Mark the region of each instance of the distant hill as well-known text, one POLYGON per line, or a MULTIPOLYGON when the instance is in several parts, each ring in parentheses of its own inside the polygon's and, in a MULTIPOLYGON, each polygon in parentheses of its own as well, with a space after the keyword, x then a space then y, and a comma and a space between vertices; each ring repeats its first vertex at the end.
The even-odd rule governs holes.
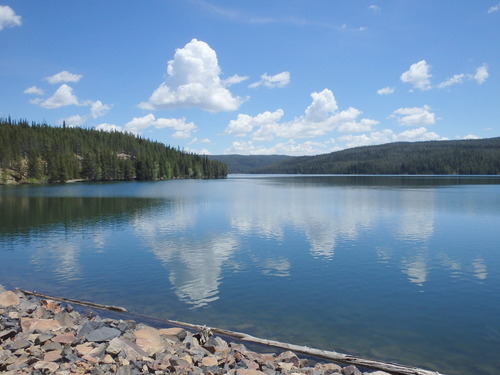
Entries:
POLYGON ((127 133, 117 132, 107 132, 90 129, 63 127, 53 127, 46 124, 39 124, 0 118, 0 184, 13 183, 38 183, 65 182, 69 180, 105 181, 128 180, 157 180, 175 178, 218 178, 227 176, 227 166, 217 161, 210 161, 207 157, 181 151, 172 147, 127 133))
POLYGON ((262 167, 268 167, 286 160, 289 160, 295 157, 290 156, 282 155, 251 155, 247 156, 243 155, 236 155, 208 155, 209 160, 215 160, 224 163, 228 166, 228 173, 251 173, 254 169, 262 167))
POLYGON ((297 157, 288 159, 276 164, 254 168, 249 173, 313 174, 425 174, 448 175, 452 174, 475 175, 500 175, 500 137, 487 139, 414 142, 401 142, 372 146, 358 147, 322 155, 297 157))

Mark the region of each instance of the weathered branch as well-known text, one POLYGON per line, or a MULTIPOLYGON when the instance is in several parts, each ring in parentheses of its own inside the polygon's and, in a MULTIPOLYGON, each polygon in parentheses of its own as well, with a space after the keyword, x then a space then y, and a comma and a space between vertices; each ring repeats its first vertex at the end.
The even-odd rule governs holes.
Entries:
MULTIPOLYGON (((415 367, 407 366, 394 363, 372 360, 337 352, 317 349, 255 337, 244 333, 178 321, 165 319, 155 319, 163 322, 196 330, 209 330, 216 333, 243 341, 260 344, 304 354, 315 357, 342 363, 355 365, 387 372, 399 375, 443 375, 437 372, 426 370, 415 367)), ((124 307, 104 305, 83 301, 61 297, 50 296, 45 294, 18 289, 22 293, 39 297, 65 302, 69 302, 80 305, 118 312, 128 312, 124 307)))

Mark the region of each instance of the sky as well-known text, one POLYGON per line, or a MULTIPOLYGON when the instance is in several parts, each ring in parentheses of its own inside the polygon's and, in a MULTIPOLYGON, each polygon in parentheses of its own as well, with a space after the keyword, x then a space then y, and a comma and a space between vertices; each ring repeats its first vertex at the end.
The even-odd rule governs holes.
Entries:
POLYGON ((317 155, 353 147, 403 141, 448 140, 500 137, 500 3, 496 0, 437 1, 433 0, 279 0, 272 1, 186 0, 109 1, 83 0, 64 1, 0 0, 0 118, 27 119, 31 122, 128 132, 191 152, 207 154, 261 154, 317 155))

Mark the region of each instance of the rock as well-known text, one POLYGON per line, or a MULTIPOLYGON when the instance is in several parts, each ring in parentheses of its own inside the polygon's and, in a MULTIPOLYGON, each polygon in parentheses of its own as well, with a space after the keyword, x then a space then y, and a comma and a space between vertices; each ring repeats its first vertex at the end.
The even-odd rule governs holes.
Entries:
POLYGON ((0 307, 4 307, 15 306, 19 305, 20 302, 17 294, 11 291, 5 291, 1 293, 0 294, 0 307))
POLYGON ((108 345, 106 349, 106 353, 113 355, 118 355, 116 354, 122 353, 128 358, 136 359, 140 359, 144 357, 147 357, 147 353, 146 353, 139 347, 135 344, 131 342, 123 340, 117 337, 111 340, 108 345))
POLYGON ((63 348, 63 346, 59 343, 48 341, 50 342, 46 342, 42 347, 42 349, 46 351, 55 350, 62 350, 63 348))
POLYGON ((11 343, 9 349, 14 351, 27 348, 31 346, 31 342, 26 339, 17 339, 11 343))
POLYGON ((364 375, 392 375, 388 373, 383 371, 376 371, 374 372, 364 373, 364 375))
POLYGON ((34 343, 37 345, 42 345, 46 342, 54 337, 54 334, 50 333, 44 333, 40 334, 35 338, 34 343))
POLYGON ((136 338, 136 344, 144 351, 150 355, 163 351, 165 344, 157 329, 152 328, 148 327, 147 328, 139 329, 133 332, 136 338))
POLYGON ((61 326, 56 320, 52 319, 39 319, 35 318, 22 317, 20 320, 21 327, 24 332, 31 332, 35 330, 44 331, 48 331, 55 330, 61 328, 61 326))
POLYGON ((105 353, 106 347, 107 349, 107 345, 106 343, 102 343, 95 347, 87 354, 95 358, 102 359, 105 353))
POLYGON ((295 353, 294 353, 290 351, 287 351, 282 353, 275 359, 279 362, 293 363, 295 367, 296 366, 299 367, 300 365, 300 360, 295 353))
POLYGON ((160 335, 166 336, 168 338, 174 341, 178 342, 182 341, 186 338, 187 334, 187 333, 184 329, 180 328, 169 328, 165 329, 160 329, 159 331, 160 335))
POLYGON ((62 350, 54 350, 45 353, 44 358, 43 360, 47 362, 56 362, 62 359, 61 352, 62 354, 62 350))
POLYGON ((72 333, 67 333, 59 335, 58 335, 52 338, 52 341, 55 342, 63 344, 71 344, 77 340, 76 336, 72 333))
POLYGON ((90 343, 83 343, 85 344, 80 344, 75 346, 75 349, 78 355, 83 356, 90 353, 94 348, 92 347, 90 343))
POLYGON ((8 340, 6 339, 13 338, 17 333, 17 331, 13 329, 7 329, 0 332, 0 340, 8 340))
POLYGON ((59 322, 63 327, 72 327, 74 326, 74 322, 72 317, 69 312, 63 310, 63 311, 60 312, 54 315, 55 320, 59 322))
POLYGON ((355 366, 353 364, 342 369, 342 375, 363 375, 361 371, 355 366))
POLYGON ((59 369, 59 365, 57 363, 44 361, 40 361, 36 363, 35 362, 34 368, 37 369, 47 370, 50 372, 48 373, 53 373, 57 371, 59 369))
POLYGON ((118 329, 107 327, 102 327, 90 332, 90 333, 86 335, 86 339, 89 341, 96 342, 100 342, 109 341, 121 335, 121 333, 118 329))
POLYGON ((210 367, 214 366, 218 366, 218 361, 216 357, 211 356, 209 357, 204 357, 201 362, 203 366, 210 367))
POLYGON ((236 375, 264 375, 266 374, 262 372, 257 370, 247 369, 240 369, 236 370, 236 375))
POLYGON ((91 321, 86 321, 86 322, 82 324, 80 328, 77 331, 77 335, 76 335, 78 339, 83 338, 84 338, 91 332, 103 327, 105 323, 101 322, 91 321))

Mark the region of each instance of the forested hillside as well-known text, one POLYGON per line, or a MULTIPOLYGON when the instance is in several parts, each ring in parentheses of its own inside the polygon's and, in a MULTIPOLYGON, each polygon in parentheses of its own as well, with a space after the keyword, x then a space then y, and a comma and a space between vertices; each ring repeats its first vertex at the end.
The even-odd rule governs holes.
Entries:
POLYGON ((229 155, 210 155, 208 156, 210 160, 217 160, 224 163, 228 166, 228 173, 250 173, 253 169, 261 167, 266 167, 271 165, 277 163, 293 158, 292 156, 282 155, 240 155, 233 154, 229 155))
POLYGON ((181 151, 161 143, 148 140, 129 134, 118 132, 107 132, 90 129, 62 127, 53 127, 46 124, 30 124, 26 121, 12 121, 8 119, 0 119, 0 183, 17 182, 63 182, 75 179, 95 181, 128 180, 154 180, 176 178, 219 178, 227 176, 227 166, 221 162, 208 160, 207 157, 181 151))
POLYGON ((317 156, 307 156, 294 158, 271 166, 253 169, 251 173, 318 174, 439 174, 448 175, 452 174, 475 175, 500 175, 500 137, 487 139, 446 141, 410 142, 402 142, 373 146, 359 147, 317 156))

